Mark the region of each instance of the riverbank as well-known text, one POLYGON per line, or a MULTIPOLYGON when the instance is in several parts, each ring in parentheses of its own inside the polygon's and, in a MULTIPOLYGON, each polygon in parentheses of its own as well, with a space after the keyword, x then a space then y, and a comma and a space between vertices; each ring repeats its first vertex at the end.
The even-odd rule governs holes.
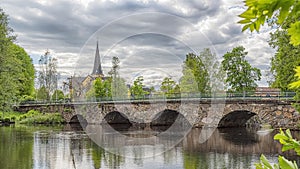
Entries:
POLYGON ((38 111, 34 110, 31 110, 26 113, 14 112, 1 112, 0 115, 0 124, 7 125, 16 123, 21 124, 64 124, 66 123, 64 119, 62 117, 60 113, 42 113, 38 111))

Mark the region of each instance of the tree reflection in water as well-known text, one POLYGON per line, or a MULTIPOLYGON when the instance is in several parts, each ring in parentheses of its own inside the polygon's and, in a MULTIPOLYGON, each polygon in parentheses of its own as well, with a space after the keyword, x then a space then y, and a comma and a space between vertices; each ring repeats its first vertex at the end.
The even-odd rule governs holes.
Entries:
MULTIPOLYGON (((144 142, 143 145, 133 145, 128 142, 122 146, 126 146, 126 151, 122 152, 117 152, 121 155, 117 155, 106 151, 91 141, 87 135, 81 130, 77 130, 77 127, 73 124, 62 128, 46 127, 41 128, 37 127, 26 128, 8 127, 0 127, 1 138, 0 153, 1 157, 0 166, 1 169, 20 168, 29 169, 33 168, 58 169, 69 168, 67 169, 83 168, 88 169, 111 168, 138 168, 142 169, 165 168, 179 168, 188 169, 201 168, 205 169, 214 168, 252 168, 253 164, 258 161, 261 153, 264 153, 271 161, 276 162, 278 154, 281 154, 281 145, 272 139, 276 131, 264 135, 260 135, 255 132, 240 128, 217 129, 207 141, 203 143, 199 142, 200 133, 206 130, 198 128, 192 129, 185 139, 172 149, 150 158, 144 158, 147 154, 149 149, 144 149, 151 146, 144 142), (131 153, 130 157, 126 156, 126 153, 131 153), (75 127, 77 131, 72 131, 75 127)), ((128 131, 121 131, 131 135, 134 138, 140 133, 131 129, 128 131)), ((296 153, 288 152, 285 154, 291 159, 295 159, 299 162, 299 157, 293 155, 296 153)), ((102 128, 102 132, 111 133, 102 128)), ((299 137, 299 132, 293 134, 299 137)), ((165 147, 152 147, 156 149, 165 147)), ((108 143, 113 143, 113 140, 108 143)))

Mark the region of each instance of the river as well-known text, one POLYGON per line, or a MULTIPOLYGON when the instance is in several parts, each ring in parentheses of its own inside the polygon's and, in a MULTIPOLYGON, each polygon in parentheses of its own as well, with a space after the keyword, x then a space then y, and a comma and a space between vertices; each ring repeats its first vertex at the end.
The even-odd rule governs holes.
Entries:
MULTIPOLYGON (((16 126, 13 125, 0 127, 0 169, 100 169, 113 169, 117 168, 124 169, 200 169, 208 169, 212 168, 241 169, 254 168, 254 164, 258 161, 261 153, 264 153, 267 158, 272 162, 277 162, 278 155, 283 153, 281 151, 281 145, 272 139, 276 131, 268 132, 259 132, 242 128, 216 129, 208 139, 208 140, 202 143, 199 142, 200 133, 205 131, 198 128, 192 129, 188 135, 180 142, 168 150, 162 146, 158 147, 145 144, 127 144, 122 146, 126 147, 126 151, 120 151, 117 155, 100 147, 90 139, 89 135, 76 127, 68 125, 60 126, 16 126), (166 149, 161 153, 148 156, 151 152, 166 149)), ((299 164, 300 160, 293 152, 288 152, 284 154, 295 161, 299 164)), ((139 135, 139 131, 121 131, 125 135, 135 137, 139 135)), ((300 132, 293 132, 294 136, 299 138, 300 132)))

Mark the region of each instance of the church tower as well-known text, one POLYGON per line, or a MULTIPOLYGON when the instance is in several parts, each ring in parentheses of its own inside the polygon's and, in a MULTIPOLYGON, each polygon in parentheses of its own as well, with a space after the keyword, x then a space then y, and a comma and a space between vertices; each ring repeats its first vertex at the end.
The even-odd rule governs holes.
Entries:
POLYGON ((97 42, 96 51, 95 55, 94 64, 92 75, 95 76, 102 76, 102 77, 104 76, 101 65, 100 56, 99 52, 98 41, 97 42))

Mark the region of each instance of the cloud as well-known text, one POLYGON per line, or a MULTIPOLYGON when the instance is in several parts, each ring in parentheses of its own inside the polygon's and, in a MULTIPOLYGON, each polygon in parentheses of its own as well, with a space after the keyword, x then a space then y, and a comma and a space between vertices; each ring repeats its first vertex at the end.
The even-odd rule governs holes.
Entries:
POLYGON ((223 54, 238 45, 244 45, 249 53, 249 61, 256 66, 265 70, 273 51, 269 49, 267 42, 268 36, 268 30, 261 34, 241 33, 241 26, 236 23, 239 19, 237 15, 243 10, 242 1, 238 0, 228 1, 213 1, 205 0, 177 1, 169 0, 163 1, 151 0, 125 1, 111 0, 55 0, 51 1, 39 0, 29 0, 25 1, 19 0, 2 0, 1 6, 10 18, 10 24, 18 36, 18 42, 31 56, 35 62, 47 49, 58 58, 59 69, 65 77, 75 73, 86 74, 91 73, 95 53, 96 41, 99 40, 99 44, 102 64, 105 74, 110 70, 112 56, 120 56, 122 72, 127 79, 133 79, 138 72, 145 72, 146 67, 149 70, 159 70, 166 73, 151 72, 158 76, 150 76, 152 73, 145 73, 144 80, 154 85, 155 78, 168 74, 176 78, 181 75, 181 66, 187 52, 199 52, 204 48, 209 47, 221 58, 223 54))

